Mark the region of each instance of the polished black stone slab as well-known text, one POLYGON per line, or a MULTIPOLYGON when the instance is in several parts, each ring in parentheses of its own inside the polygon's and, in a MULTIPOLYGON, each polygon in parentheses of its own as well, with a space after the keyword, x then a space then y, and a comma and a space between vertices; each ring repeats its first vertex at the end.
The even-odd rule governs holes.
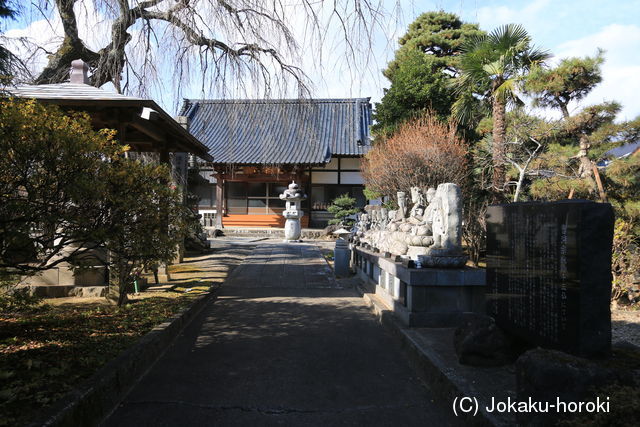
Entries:
POLYGON ((487 289, 488 313, 495 317, 497 324, 508 332, 533 345, 560 350, 580 356, 591 357, 606 355, 611 347, 611 315, 610 310, 611 278, 611 257, 614 217, 612 205, 581 200, 569 200, 560 202, 529 202, 489 206, 487 214, 487 289))

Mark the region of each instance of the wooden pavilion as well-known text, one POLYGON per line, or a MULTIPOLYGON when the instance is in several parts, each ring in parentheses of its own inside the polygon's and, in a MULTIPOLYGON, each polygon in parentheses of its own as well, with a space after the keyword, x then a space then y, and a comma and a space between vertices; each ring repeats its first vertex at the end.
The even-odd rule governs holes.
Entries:
POLYGON ((306 214, 302 219, 303 227, 324 227, 331 216, 326 210, 332 200, 343 194, 350 194, 362 207, 366 204, 360 167, 360 159, 371 147, 369 128, 371 121, 371 105, 368 98, 349 99, 212 100, 185 100, 181 113, 189 123, 189 131, 207 146, 214 162, 207 164, 200 161, 196 178, 190 186, 190 191, 199 197, 198 209, 208 227, 282 227, 284 204, 278 197, 292 180, 298 182, 309 197, 302 207, 306 214))
MULTIPOLYGON (((116 129, 119 142, 130 146, 130 155, 148 154, 154 160, 172 164, 174 179, 178 185, 186 185, 187 165, 188 152, 206 161, 213 161, 208 149, 186 130, 186 125, 173 118, 152 100, 117 94, 94 87, 89 84, 88 67, 84 62, 78 60, 73 62, 69 83, 34 85, 22 85, 4 89, 11 96, 17 98, 34 99, 42 103, 55 104, 66 110, 88 112, 96 130, 105 128, 116 129)), ((108 283, 108 274, 104 261, 100 262, 100 256, 96 256, 96 266, 75 273, 64 262, 40 274, 26 279, 23 284, 39 287, 42 295, 64 296, 73 288, 102 287, 108 283)))

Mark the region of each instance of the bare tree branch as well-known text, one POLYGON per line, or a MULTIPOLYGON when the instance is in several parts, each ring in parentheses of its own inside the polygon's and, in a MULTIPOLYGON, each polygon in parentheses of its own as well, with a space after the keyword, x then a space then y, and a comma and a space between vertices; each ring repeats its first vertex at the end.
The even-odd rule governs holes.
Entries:
POLYGON ((48 56, 48 63, 36 79, 37 83, 63 82, 67 79, 71 61, 80 58, 89 64, 92 72, 92 85, 99 86, 111 81, 119 92, 145 92, 153 85, 160 85, 174 75, 171 84, 179 96, 182 89, 191 79, 199 83, 202 90, 231 86, 265 90, 265 95, 273 89, 295 89, 298 94, 309 94, 311 87, 309 80, 302 68, 303 56, 322 67, 323 51, 332 42, 331 49, 339 48, 345 50, 339 60, 347 65, 352 78, 359 78, 373 57, 372 44, 375 27, 386 28, 385 13, 382 0, 332 0, 285 2, 278 0, 38 0, 34 6, 50 21, 53 29, 58 15, 63 29, 62 41, 58 48, 48 56), (102 42, 93 34, 89 45, 81 37, 87 16, 111 27, 109 33, 102 42), (300 43, 304 43, 307 51, 301 51, 300 43))

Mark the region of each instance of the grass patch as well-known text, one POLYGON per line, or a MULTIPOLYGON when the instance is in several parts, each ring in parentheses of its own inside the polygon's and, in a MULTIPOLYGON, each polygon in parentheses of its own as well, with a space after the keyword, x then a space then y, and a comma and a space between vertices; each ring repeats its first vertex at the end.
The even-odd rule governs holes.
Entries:
POLYGON ((142 294, 138 296, 132 296, 130 303, 122 307, 108 305, 104 299, 91 299, 65 298, 46 300, 44 304, 30 311, 11 313, 0 313, 0 414, 0 426, 24 425, 42 408, 51 404, 87 378, 154 327, 188 305, 199 295, 207 291, 209 286, 193 286, 189 292, 182 289, 171 292, 142 294))
POLYGON ((322 251, 322 255, 329 261, 333 261, 335 257, 334 252, 334 251, 329 249, 325 249, 323 250, 322 251))
POLYGON ((171 265, 167 266, 167 271, 170 273, 188 273, 198 269, 193 266, 188 264, 174 264, 176 265, 171 265))

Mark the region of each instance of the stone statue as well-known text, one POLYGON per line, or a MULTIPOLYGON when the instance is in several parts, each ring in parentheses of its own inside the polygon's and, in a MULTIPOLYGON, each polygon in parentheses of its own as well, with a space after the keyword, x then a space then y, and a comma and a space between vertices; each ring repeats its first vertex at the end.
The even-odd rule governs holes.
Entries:
POLYGON ((452 183, 439 184, 433 199, 432 219, 433 245, 429 247, 427 253, 419 258, 420 262, 425 266, 442 267, 461 267, 465 265, 467 259, 462 250, 462 201, 460 188, 456 185, 452 183))
POLYGON ((425 204, 427 201, 422 191, 419 187, 411 187, 411 199, 414 204, 411 209, 409 217, 393 223, 389 225, 388 230, 390 234, 388 239, 390 252, 401 255, 407 255, 414 258, 418 255, 426 253, 426 249, 433 243, 431 225, 425 216, 426 209, 425 204))
POLYGON ((359 213, 356 217, 356 221, 352 229, 352 233, 350 239, 353 244, 357 245, 361 244, 367 230, 368 224, 368 215, 365 213, 359 213))
POLYGON ((396 216, 395 218, 398 222, 406 218, 407 213, 406 194, 405 192, 397 192, 397 198, 398 208, 396 212, 396 216))
POLYGON ((466 263, 466 256, 462 253, 461 236, 462 201, 459 187, 453 183, 439 184, 438 189, 429 188, 426 194, 418 187, 411 187, 411 200, 413 204, 409 211, 405 192, 397 192, 398 210, 390 211, 380 206, 370 206, 364 207, 369 217, 361 218, 359 243, 365 243, 378 250, 398 255, 404 255, 420 261, 423 266, 460 267, 466 263))
POLYGON ((425 211, 425 218, 427 222, 432 223, 433 219, 433 216, 435 205, 431 203, 434 199, 436 194, 436 190, 434 188, 430 187, 427 191, 426 197, 427 203, 427 207, 425 211))
POLYGON ((380 221, 380 227, 381 229, 385 229, 389 221, 389 217, 388 213, 389 211, 386 207, 382 206, 381 206, 379 211, 380 221))
POLYGON ((426 204, 426 200, 423 193, 421 188, 416 186, 412 187, 411 188, 411 199, 413 204, 413 208, 411 210, 410 216, 414 215, 414 210, 419 206, 424 207, 426 204))
POLYGON ((295 182, 293 181, 283 193, 278 197, 286 202, 286 208, 283 212, 283 215, 286 219, 284 231, 286 242, 299 241, 301 234, 300 218, 304 215, 301 209, 301 201, 305 200, 307 197, 295 182))

